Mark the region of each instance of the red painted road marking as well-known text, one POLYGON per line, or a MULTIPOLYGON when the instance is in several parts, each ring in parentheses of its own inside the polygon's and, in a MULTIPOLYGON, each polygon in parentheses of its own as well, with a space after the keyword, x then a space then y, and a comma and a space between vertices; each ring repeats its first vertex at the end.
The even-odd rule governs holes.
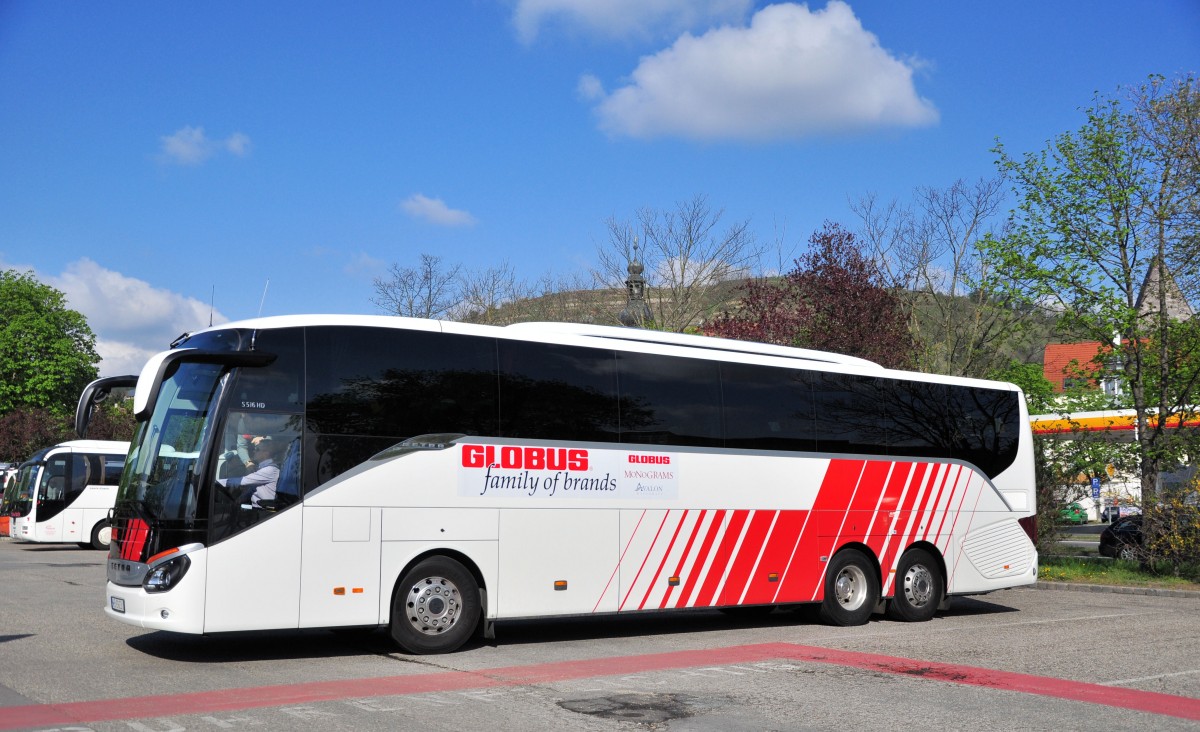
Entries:
POLYGON ((334 701, 357 698, 407 695, 526 685, 684 668, 764 661, 786 661, 835 665, 1095 704, 1200 721, 1200 699, 997 670, 784 643, 775 643, 635 656, 616 657, 490 669, 472 672, 462 671, 299 684, 57 704, 0 708, 0 730, 145 718, 157 718, 334 701))

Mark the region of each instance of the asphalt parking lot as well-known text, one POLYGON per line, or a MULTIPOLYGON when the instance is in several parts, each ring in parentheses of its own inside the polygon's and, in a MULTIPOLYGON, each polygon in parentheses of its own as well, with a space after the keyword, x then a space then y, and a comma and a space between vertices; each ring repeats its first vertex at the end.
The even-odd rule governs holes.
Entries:
POLYGON ((448 656, 414 657, 399 653, 385 633, 343 634, 311 630, 201 637, 148 632, 110 621, 103 615, 104 555, 73 546, 24 545, 1 540, 0 562, 0 729, 185 730, 243 729, 354 730, 428 729, 891 730, 896 728, 997 730, 1200 729, 1200 598, 1020 589, 956 600, 950 610, 925 624, 904 624, 877 618, 864 627, 844 629, 819 625, 804 611, 777 611, 765 617, 729 616, 715 611, 498 624, 496 641, 479 642, 448 656))

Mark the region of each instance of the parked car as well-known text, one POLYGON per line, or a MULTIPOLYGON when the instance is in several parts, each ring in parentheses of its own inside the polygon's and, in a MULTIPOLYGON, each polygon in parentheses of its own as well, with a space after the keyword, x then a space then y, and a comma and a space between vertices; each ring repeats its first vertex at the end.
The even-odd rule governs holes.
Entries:
POLYGON ((1114 558, 1129 559, 1135 558, 1143 543, 1142 521, 1143 517, 1139 515, 1130 515, 1117 520, 1101 532, 1098 550, 1100 555, 1114 558))
POLYGON ((1141 507, 1134 505, 1124 505, 1120 506, 1108 506, 1102 509, 1101 514, 1101 522, 1106 523, 1114 522, 1122 516, 1127 516, 1141 513, 1141 507))
POLYGON ((1074 524, 1084 524, 1088 522, 1088 516, 1085 510, 1077 503, 1074 502, 1061 508, 1059 514, 1059 521, 1074 524))

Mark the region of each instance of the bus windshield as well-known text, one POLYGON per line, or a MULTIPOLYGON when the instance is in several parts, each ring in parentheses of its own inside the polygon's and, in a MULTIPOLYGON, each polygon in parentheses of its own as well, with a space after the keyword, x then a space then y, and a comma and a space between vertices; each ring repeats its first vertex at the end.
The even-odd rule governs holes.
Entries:
POLYGON ((179 528, 193 528, 200 500, 199 479, 201 449, 209 429, 209 417, 214 411, 224 368, 221 364, 179 362, 164 380, 152 416, 147 421, 140 423, 128 456, 116 503, 144 519, 181 524, 179 528))
POLYGON ((9 508, 13 516, 26 516, 31 512, 34 492, 43 463, 39 461, 32 461, 22 464, 11 488, 12 495, 10 500, 7 490, 5 498, 9 504, 9 508))

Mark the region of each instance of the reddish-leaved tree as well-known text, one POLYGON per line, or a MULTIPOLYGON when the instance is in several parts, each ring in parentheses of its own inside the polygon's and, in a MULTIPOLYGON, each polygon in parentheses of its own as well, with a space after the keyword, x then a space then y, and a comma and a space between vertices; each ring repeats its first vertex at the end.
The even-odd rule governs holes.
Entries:
POLYGON ((709 335, 815 349, 864 358, 892 368, 904 368, 912 365, 914 345, 897 297, 883 285, 882 277, 874 264, 863 256, 852 234, 834 223, 829 222, 811 237, 809 252, 796 260, 796 268, 777 281, 760 280, 746 284, 738 310, 719 315, 703 331, 709 335))
POLYGON ((73 437, 69 433, 66 420, 53 414, 50 410, 40 407, 20 407, 0 416, 0 461, 9 462, 21 462, 26 460, 36 451, 73 437))

